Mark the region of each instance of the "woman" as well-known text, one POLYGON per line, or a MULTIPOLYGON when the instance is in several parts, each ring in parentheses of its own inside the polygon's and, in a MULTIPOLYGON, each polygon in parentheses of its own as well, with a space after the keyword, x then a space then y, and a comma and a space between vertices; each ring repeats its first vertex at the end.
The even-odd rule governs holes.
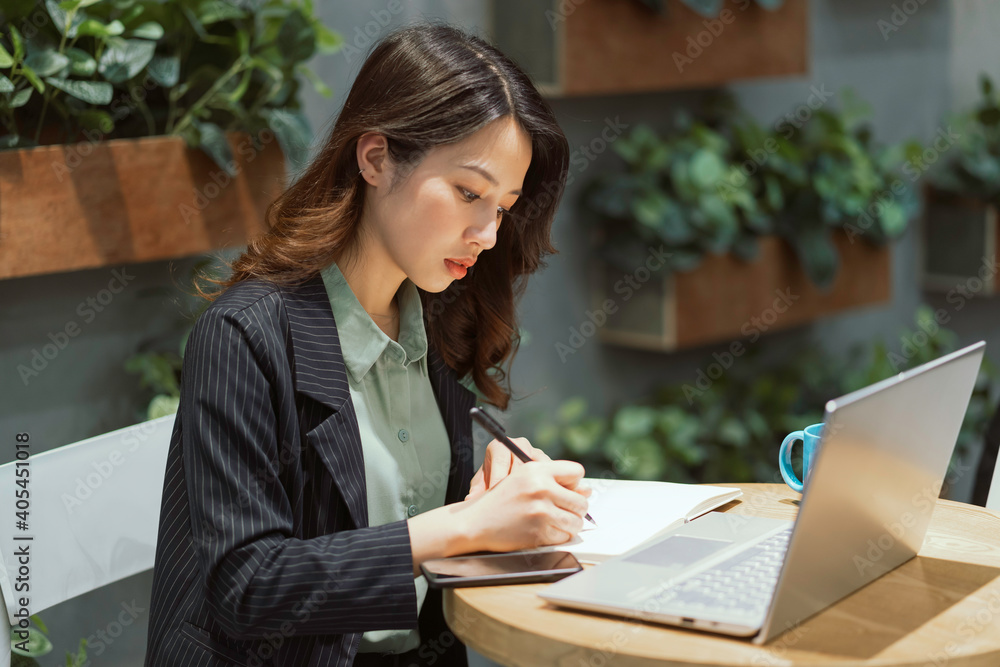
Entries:
POLYGON ((253 240, 192 330, 185 353, 180 404, 168 456, 155 569, 146 665, 465 665, 465 648, 444 624, 439 591, 429 591, 418 567, 424 560, 478 551, 508 551, 568 541, 581 528, 589 491, 579 484, 585 470, 575 461, 552 461, 523 438, 515 439, 536 460, 524 465, 496 441, 489 443, 484 464, 473 477, 470 411, 477 391, 484 400, 504 410, 510 399, 500 367, 513 356, 518 335, 514 303, 550 246, 550 226, 565 182, 569 148, 549 108, 521 70, 488 43, 448 26, 426 25, 397 30, 376 46, 362 67, 325 145, 304 173, 268 210, 269 232, 253 240))

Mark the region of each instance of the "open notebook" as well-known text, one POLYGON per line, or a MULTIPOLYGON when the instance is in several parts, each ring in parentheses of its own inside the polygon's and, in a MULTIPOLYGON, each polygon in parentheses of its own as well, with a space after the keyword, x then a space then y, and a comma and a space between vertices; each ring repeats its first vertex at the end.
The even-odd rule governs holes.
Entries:
POLYGON ((582 529, 574 538, 564 543, 524 551, 537 552, 558 550, 571 552, 582 562, 597 563, 626 552, 656 536, 718 507, 742 495, 740 488, 648 481, 583 478, 582 482, 592 489, 588 511, 598 525, 585 521, 582 529))

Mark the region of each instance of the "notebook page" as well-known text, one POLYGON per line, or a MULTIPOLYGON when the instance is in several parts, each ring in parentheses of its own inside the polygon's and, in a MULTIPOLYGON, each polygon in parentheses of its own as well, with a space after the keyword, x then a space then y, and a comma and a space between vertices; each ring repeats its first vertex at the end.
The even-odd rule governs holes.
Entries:
POLYGON ((570 551, 582 562, 599 562, 626 552, 658 534, 742 495, 738 488, 649 481, 584 478, 582 482, 593 490, 589 500, 589 513, 596 522, 596 527, 587 520, 579 533, 568 542, 527 551, 546 551, 557 550, 570 551))

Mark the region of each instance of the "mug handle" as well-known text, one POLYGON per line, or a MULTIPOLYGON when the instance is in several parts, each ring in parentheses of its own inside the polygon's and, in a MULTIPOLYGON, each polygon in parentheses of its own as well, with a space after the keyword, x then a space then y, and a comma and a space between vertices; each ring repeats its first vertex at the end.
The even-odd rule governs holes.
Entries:
POLYGON ((779 453, 779 469, 782 476, 787 485, 795 491, 799 493, 803 493, 803 482, 798 479, 793 470, 791 459, 791 450, 797 440, 804 440, 804 432, 800 430, 791 433, 787 435, 781 445, 779 453))

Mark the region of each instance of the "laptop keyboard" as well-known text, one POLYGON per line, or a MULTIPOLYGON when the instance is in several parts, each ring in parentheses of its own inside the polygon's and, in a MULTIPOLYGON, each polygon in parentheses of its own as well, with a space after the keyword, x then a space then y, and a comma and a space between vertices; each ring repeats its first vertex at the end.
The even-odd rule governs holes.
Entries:
POLYGON ((742 551, 726 560, 651 597, 662 607, 668 605, 672 608, 688 609, 692 613, 717 611, 744 616, 763 616, 771 599, 784 558, 791 532, 790 527, 742 551))

